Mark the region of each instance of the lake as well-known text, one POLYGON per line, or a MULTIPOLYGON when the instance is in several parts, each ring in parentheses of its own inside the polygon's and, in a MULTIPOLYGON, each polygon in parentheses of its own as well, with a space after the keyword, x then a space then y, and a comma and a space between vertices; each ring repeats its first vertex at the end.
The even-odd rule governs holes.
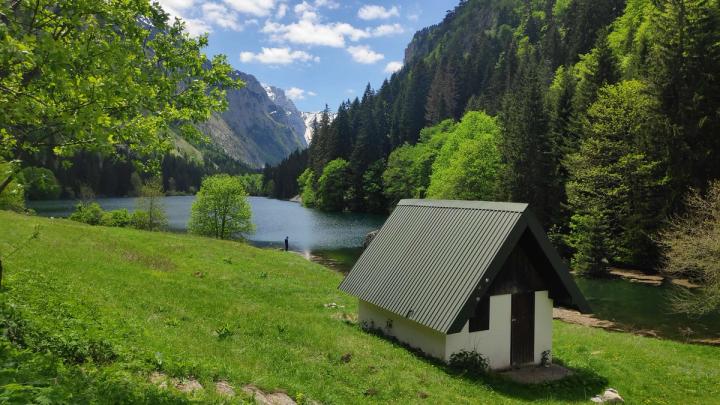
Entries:
MULTIPOLYGON (((381 227, 387 216, 356 213, 328 213, 304 207, 298 203, 261 197, 248 197, 252 210, 252 220, 256 227, 255 233, 243 235, 253 245, 264 247, 284 247, 284 237, 289 237, 290 249, 301 253, 307 257, 345 268, 350 260, 354 261, 360 254, 362 243, 367 233, 381 227)), ((172 196, 163 198, 170 230, 183 232, 187 230, 187 225, 194 196, 172 196)), ((41 216, 68 217, 74 210, 77 202, 72 200, 31 201, 27 204, 41 216)), ((99 198, 95 200, 105 210, 127 209, 132 212, 135 206, 136 198, 99 198)))
MULTIPOLYGON (((301 253, 306 257, 342 272, 348 272, 361 253, 363 239, 367 233, 380 227, 385 220, 386 216, 354 213, 327 213, 304 207, 297 203, 258 197, 249 197, 256 232, 245 236, 255 246, 281 248, 286 235, 290 239, 290 249, 301 253)), ((689 338, 720 338, 720 313, 691 319, 685 316, 671 313, 668 303, 673 287, 665 285, 659 287, 640 284, 618 279, 588 279, 578 278, 577 282, 598 318, 612 321, 622 328, 630 330, 655 330, 660 336, 681 340, 689 333, 689 338)), ((186 230, 190 209, 194 196, 163 197, 171 230, 182 232, 186 230)), ((67 217, 74 209, 76 202, 67 200, 29 202, 28 206, 42 216, 67 217)), ((100 198, 96 201, 106 210, 125 208, 132 211, 135 204, 135 198, 100 198)))

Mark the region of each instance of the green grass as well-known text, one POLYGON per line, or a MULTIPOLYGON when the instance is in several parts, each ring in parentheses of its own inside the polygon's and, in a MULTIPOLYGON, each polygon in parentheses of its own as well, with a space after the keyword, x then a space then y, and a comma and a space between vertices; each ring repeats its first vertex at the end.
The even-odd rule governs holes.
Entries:
POLYGON ((208 389, 214 381, 225 380, 237 388, 250 383, 267 390, 281 390, 325 403, 510 403, 521 402, 554 403, 583 402, 606 386, 617 388, 629 403, 705 404, 720 401, 720 348, 683 344, 555 322, 554 357, 578 373, 565 381, 537 386, 516 385, 494 376, 471 377, 458 374, 386 340, 363 332, 356 324, 344 320, 356 312, 356 300, 336 289, 343 276, 291 253, 259 249, 243 244, 182 235, 88 226, 68 221, 28 217, 0 211, 0 252, 32 233, 35 224, 41 224, 40 237, 5 262, 1 325, 5 336, 0 344, 0 402, 11 397, 20 402, 38 397, 67 402, 112 401, 141 402, 224 401, 210 389, 190 397, 172 390, 157 390, 146 378, 154 369, 176 377, 194 376, 208 389), (344 308, 325 308, 332 301, 344 308), (340 359, 349 352, 352 356, 348 363, 340 359))

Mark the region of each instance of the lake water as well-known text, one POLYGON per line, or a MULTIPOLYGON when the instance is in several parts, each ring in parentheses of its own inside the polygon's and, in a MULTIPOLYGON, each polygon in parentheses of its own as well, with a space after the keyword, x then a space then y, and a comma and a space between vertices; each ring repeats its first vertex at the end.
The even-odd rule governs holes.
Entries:
MULTIPOLYGON (((381 227, 387 217, 380 215, 349 213, 328 213, 304 207, 298 203, 260 197, 248 197, 252 210, 252 220, 256 227, 256 232, 244 235, 249 242, 255 245, 266 247, 284 247, 284 237, 289 237, 290 249, 304 254, 325 257, 332 261, 332 256, 347 263, 348 257, 356 257, 366 234, 381 227)), ((186 231, 194 196, 173 196, 162 198, 168 217, 169 228, 174 231, 186 231)), ((71 200, 32 201, 27 205, 42 216, 67 217, 74 211, 77 202, 71 200)), ((104 210, 126 209, 134 211, 136 198, 98 198, 96 200, 104 210)))
MULTIPOLYGON (((264 247, 282 247, 285 236, 289 237, 291 249, 301 253, 311 259, 343 272, 348 272, 361 253, 361 245, 366 234, 382 225, 386 217, 377 215, 350 213, 327 213, 303 207, 297 203, 258 197, 249 197, 257 232, 245 236, 251 244, 264 247)), ((720 314, 692 318, 672 313, 668 305, 672 287, 664 285, 659 287, 643 285, 622 280, 577 279, 578 284, 598 318, 611 320, 624 329, 633 330, 655 330, 660 336, 683 340, 690 329, 689 338, 720 338, 720 314)), ((164 197, 170 228, 175 231, 185 231, 194 196, 164 197)), ((76 202, 67 200, 31 202, 27 204, 42 216, 66 217, 73 211, 76 202)), ((132 211, 135 205, 135 198, 101 198, 96 201, 106 210, 125 208, 132 211)))

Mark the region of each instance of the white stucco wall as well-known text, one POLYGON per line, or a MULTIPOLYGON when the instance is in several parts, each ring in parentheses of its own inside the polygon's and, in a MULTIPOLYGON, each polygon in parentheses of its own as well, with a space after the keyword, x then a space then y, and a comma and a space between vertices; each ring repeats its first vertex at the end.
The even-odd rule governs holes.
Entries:
POLYGON ((365 323, 370 326, 381 329, 387 335, 396 337, 399 340, 413 347, 421 350, 425 353, 433 357, 441 359, 445 359, 445 341, 446 335, 413 321, 397 315, 366 301, 359 300, 359 308, 358 319, 361 325, 365 323), (387 327, 388 320, 392 320, 392 328, 387 327))
POLYGON ((543 351, 552 351, 552 318, 553 302, 548 295, 548 291, 537 291, 535 294, 535 312, 534 351, 534 362, 538 365, 541 361, 543 351))
MULTIPOLYGON (((448 362, 452 354, 462 350, 478 352, 487 358, 491 369, 506 369, 511 367, 511 309, 512 295, 505 294, 490 297, 489 330, 469 333, 469 322, 465 324, 460 332, 454 334, 446 335, 415 322, 399 316, 365 301, 359 300, 359 322, 381 329, 385 333, 425 353, 448 362), (387 327, 388 320, 392 320, 392 328, 387 327)), ((553 303, 546 291, 537 291, 535 295, 534 362, 539 365, 543 351, 552 349, 552 313, 553 303)))
POLYGON ((489 329, 485 331, 469 332, 469 323, 465 324, 461 332, 447 335, 446 344, 446 355, 445 360, 449 361, 451 355, 462 350, 478 352, 487 358, 490 369, 501 369, 510 367, 510 341, 511 307, 511 294, 490 296, 490 306, 489 329))

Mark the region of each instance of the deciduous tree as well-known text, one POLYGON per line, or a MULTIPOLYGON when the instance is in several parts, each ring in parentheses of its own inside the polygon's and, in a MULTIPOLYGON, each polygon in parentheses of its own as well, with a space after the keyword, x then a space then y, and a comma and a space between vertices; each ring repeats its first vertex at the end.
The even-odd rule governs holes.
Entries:
POLYGON ((720 181, 715 181, 709 186, 707 194, 703 196, 696 188, 690 192, 685 201, 686 213, 671 219, 669 228, 661 233, 659 240, 664 249, 664 258, 661 268, 662 272, 673 277, 690 277, 692 281, 701 285, 700 292, 678 289, 673 305, 677 311, 697 315, 720 310, 720 181))
POLYGON ((203 180, 201 187, 192 206, 189 224, 189 230, 193 233, 223 239, 238 238, 240 233, 254 231, 254 226, 251 220, 252 212, 242 180, 234 176, 221 174, 208 177, 203 180))
MULTIPOLYGON (((189 37, 181 20, 172 21, 159 5, 148 0, 127 1, 123 0, 89 1, 18 0, 0 2, 0 138, 0 158, 11 161, 42 151, 67 157, 82 149, 112 154, 121 147, 135 154, 157 158, 143 161, 156 169, 163 152, 170 146, 171 136, 167 129, 171 124, 178 126, 187 137, 198 138, 200 134, 189 124, 206 120, 212 111, 225 109, 225 89, 242 85, 229 76, 231 68, 224 56, 218 54, 210 62, 201 51, 207 44, 207 36, 189 37)), ((6 188, 14 178, 15 172, 0 177, 0 191, 6 188)))
POLYGON ((346 205, 346 201, 345 196, 349 188, 349 166, 348 162, 342 159, 336 159, 329 162, 325 167, 318 181, 317 196, 317 204, 319 208, 325 211, 342 211, 346 205))

